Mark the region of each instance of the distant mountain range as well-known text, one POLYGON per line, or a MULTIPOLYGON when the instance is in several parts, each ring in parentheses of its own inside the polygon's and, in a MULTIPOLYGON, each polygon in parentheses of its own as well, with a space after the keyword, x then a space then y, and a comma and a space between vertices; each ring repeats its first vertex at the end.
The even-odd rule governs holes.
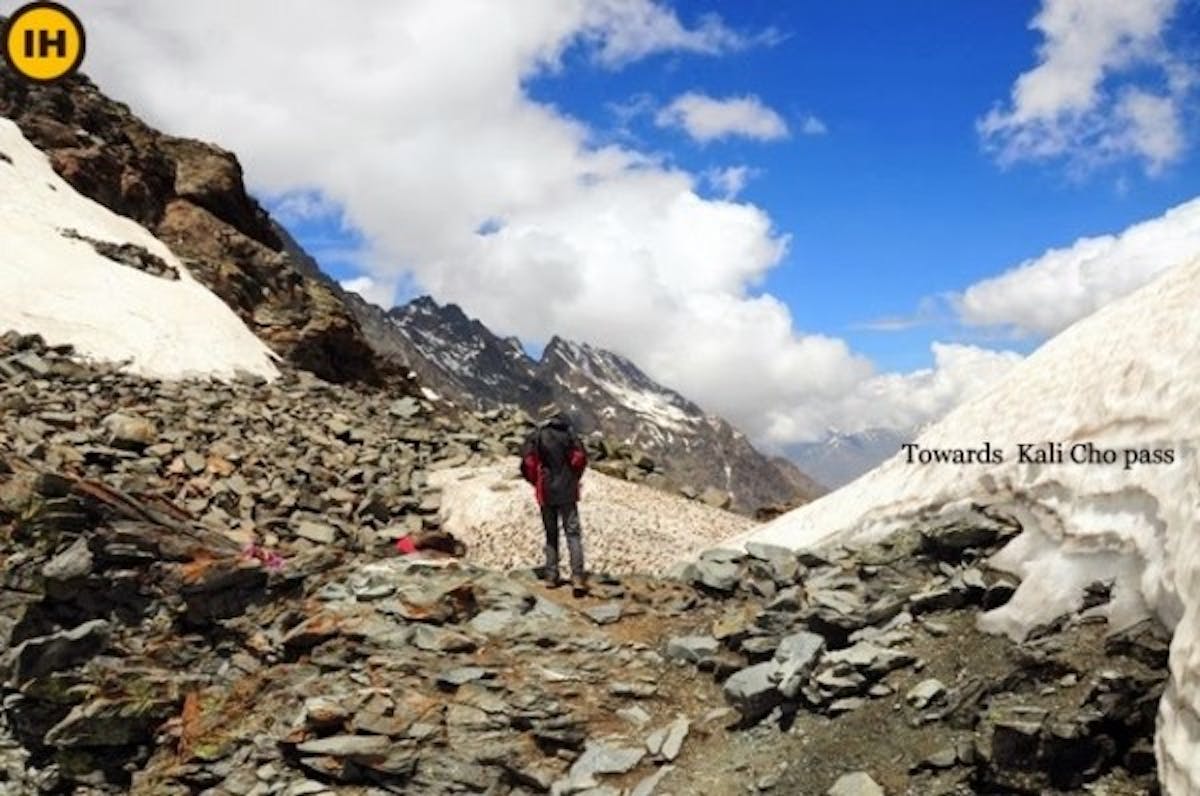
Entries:
POLYGON ((442 305, 427 295, 387 311, 334 283, 281 227, 275 228, 298 271, 322 280, 341 296, 371 345, 382 356, 408 364, 422 386, 442 399, 464 407, 487 409, 508 403, 535 415, 549 403, 571 413, 583 433, 595 432, 650 454, 677 485, 701 491, 712 488, 731 495, 733 508, 748 513, 770 506, 795 506, 825 493, 825 486, 784 457, 770 457, 757 450, 744 435, 722 418, 708 413, 682 395, 653 381, 634 362, 613 352, 558 337, 551 338, 538 360, 529 356, 517 338, 498 335, 454 304, 442 305))
MULTIPOLYGON (((392 348, 409 362, 422 384, 454 403, 482 408, 514 403, 532 414, 550 403, 570 414, 584 433, 598 431, 606 437, 634 447, 654 457, 674 483, 699 490, 714 489, 730 493, 735 509, 748 512, 769 505, 796 505, 823 493, 823 487, 785 460, 775 460, 756 450, 746 437, 724 419, 708 413, 682 395, 655 382, 626 357, 594 346, 553 337, 545 347, 539 360, 528 356, 518 339, 500 337, 452 303, 444 306, 426 296, 385 313, 390 328, 380 328, 378 313, 371 310, 363 325, 374 344, 392 348)), ((364 312, 362 304, 355 302, 356 312, 364 312)))
POLYGON ((787 454, 797 467, 831 489, 835 489, 852 481, 900 451, 901 444, 912 440, 916 435, 916 430, 903 431, 877 428, 854 433, 848 433, 832 430, 821 440, 788 447, 787 454))

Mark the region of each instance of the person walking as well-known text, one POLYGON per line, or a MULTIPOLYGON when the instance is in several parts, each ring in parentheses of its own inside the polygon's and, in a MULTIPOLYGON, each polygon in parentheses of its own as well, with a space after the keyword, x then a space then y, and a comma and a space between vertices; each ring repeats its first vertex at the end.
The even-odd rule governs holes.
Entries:
POLYGON ((587 454, 566 413, 558 412, 531 433, 522 447, 520 470, 523 477, 534 486, 536 498, 540 508, 545 535, 545 562, 541 576, 551 588, 559 586, 559 524, 566 537, 574 593, 576 597, 585 595, 588 589, 585 572, 581 525, 579 515, 580 480, 587 465, 587 454))

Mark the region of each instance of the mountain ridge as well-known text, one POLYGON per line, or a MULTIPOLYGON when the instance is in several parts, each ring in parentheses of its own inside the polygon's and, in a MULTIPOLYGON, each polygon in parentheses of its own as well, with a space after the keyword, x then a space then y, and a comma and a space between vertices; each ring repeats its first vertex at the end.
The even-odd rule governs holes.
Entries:
POLYGON ((449 400, 479 409, 512 403, 531 413, 550 403, 571 414, 583 433, 598 432, 646 452, 662 465, 668 477, 685 491, 716 490, 731 494, 733 507, 747 514, 772 505, 796 505, 824 492, 823 487, 793 466, 778 463, 757 450, 740 431, 679 393, 656 382, 627 357, 594 345, 555 335, 548 341, 538 360, 526 354, 517 338, 499 336, 456 304, 443 305, 426 295, 386 312, 391 325, 390 344, 411 354, 410 364, 421 382, 449 400))

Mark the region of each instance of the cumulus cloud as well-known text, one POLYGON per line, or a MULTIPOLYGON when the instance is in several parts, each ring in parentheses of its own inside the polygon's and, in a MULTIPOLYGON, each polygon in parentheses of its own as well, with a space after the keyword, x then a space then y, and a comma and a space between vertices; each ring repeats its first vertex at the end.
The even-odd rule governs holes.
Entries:
POLYGON ((740 136, 762 141, 777 140, 788 136, 789 130, 783 118, 754 95, 719 99, 695 92, 688 92, 678 97, 657 113, 655 121, 659 126, 680 128, 695 140, 702 143, 725 138, 740 136))
MULTIPOLYGON (((89 72, 108 91, 169 131, 215 140, 240 154, 254 190, 269 196, 301 196, 286 205, 291 215, 326 214, 335 205, 364 242, 352 253, 366 276, 345 286, 387 306, 394 286, 417 284, 441 300, 459 303, 499 333, 541 341, 556 333, 613 349, 639 362, 652 376, 734 421, 760 442, 781 444, 818 435, 831 424, 850 429, 892 418, 906 425, 948 403, 971 358, 939 354, 930 373, 884 376, 840 339, 800 333, 786 305, 757 288, 786 253, 788 241, 762 209, 734 198, 750 172, 725 171, 721 198, 702 196, 702 178, 671 165, 671 160, 624 145, 597 145, 588 125, 528 96, 526 81, 565 68, 567 50, 580 47, 605 69, 659 51, 719 54, 771 40, 769 33, 735 31, 712 16, 688 23, 653 0, 523 0, 519 8, 489 0, 358 0, 352 26, 341 6, 322 1, 177 3, 173 0, 96 0, 88 5, 89 72)), ((775 137, 787 126, 759 102, 742 98, 749 120, 709 121, 705 129, 775 137)))
POLYGON ((1043 36, 1036 66, 1016 79, 1008 103, 995 107, 976 123, 981 137, 1002 163, 1063 159, 1075 170, 1086 170, 1121 159, 1139 159, 1147 172, 1154 175, 1179 158, 1186 145, 1181 111, 1194 83, 1192 69, 1169 49, 1164 36, 1178 0, 1122 0, 1118 2, 1094 2, 1090 0, 1045 0, 1030 25, 1043 36))
POLYGON ((1048 336, 1058 332, 1106 304, 1146 284, 1159 273, 1200 256, 1200 197, 1171 209, 1157 218, 1133 225, 1119 234, 1082 238, 1068 247, 1050 250, 998 276, 972 285, 954 300, 960 319, 968 325, 1005 327, 1022 334, 1048 336))
POLYGON ((1013 352, 992 350, 969 345, 934 342, 931 347, 934 361, 933 367, 906 373, 883 373, 862 381, 837 406, 832 426, 852 432, 870 428, 909 429, 919 427, 942 416, 956 405, 985 389, 1021 360, 1021 356, 1013 352))

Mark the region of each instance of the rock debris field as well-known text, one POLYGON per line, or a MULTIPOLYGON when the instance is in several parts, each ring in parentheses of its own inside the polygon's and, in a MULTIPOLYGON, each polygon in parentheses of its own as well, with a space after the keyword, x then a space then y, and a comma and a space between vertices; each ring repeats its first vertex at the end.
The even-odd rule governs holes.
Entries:
MULTIPOLYGON (((592 796, 715 794, 862 794, 1083 793, 1129 796, 1154 792, 1153 717, 1166 674, 1167 637, 1152 621, 1121 630, 1106 627, 1099 610, 1111 597, 1108 583, 1093 583, 1081 608, 1044 625, 1021 645, 974 630, 979 612, 1008 601, 1017 584, 983 562, 1019 530, 1012 518, 977 510, 924 519, 870 547, 798 553, 754 543, 743 553, 711 550, 664 572, 630 572, 598 539, 619 533, 594 518, 593 561, 604 562, 586 599, 541 586, 524 567, 510 571, 487 527, 476 528, 468 561, 396 556, 390 542, 406 531, 472 520, 511 500, 529 501, 504 471, 523 430, 518 420, 496 414, 439 416, 417 398, 334 386, 291 372, 273 384, 251 379, 229 384, 148 381, 76 359, 30 338, 7 335, 0 348, 0 794, 279 796, 418 794, 585 794, 592 796)), ((654 546, 716 539, 715 515, 655 492, 675 519, 655 530, 654 546)), ((638 536, 652 533, 631 523, 656 511, 590 474, 587 488, 638 536)), ((667 559, 647 557, 646 570, 662 569, 667 559)))

